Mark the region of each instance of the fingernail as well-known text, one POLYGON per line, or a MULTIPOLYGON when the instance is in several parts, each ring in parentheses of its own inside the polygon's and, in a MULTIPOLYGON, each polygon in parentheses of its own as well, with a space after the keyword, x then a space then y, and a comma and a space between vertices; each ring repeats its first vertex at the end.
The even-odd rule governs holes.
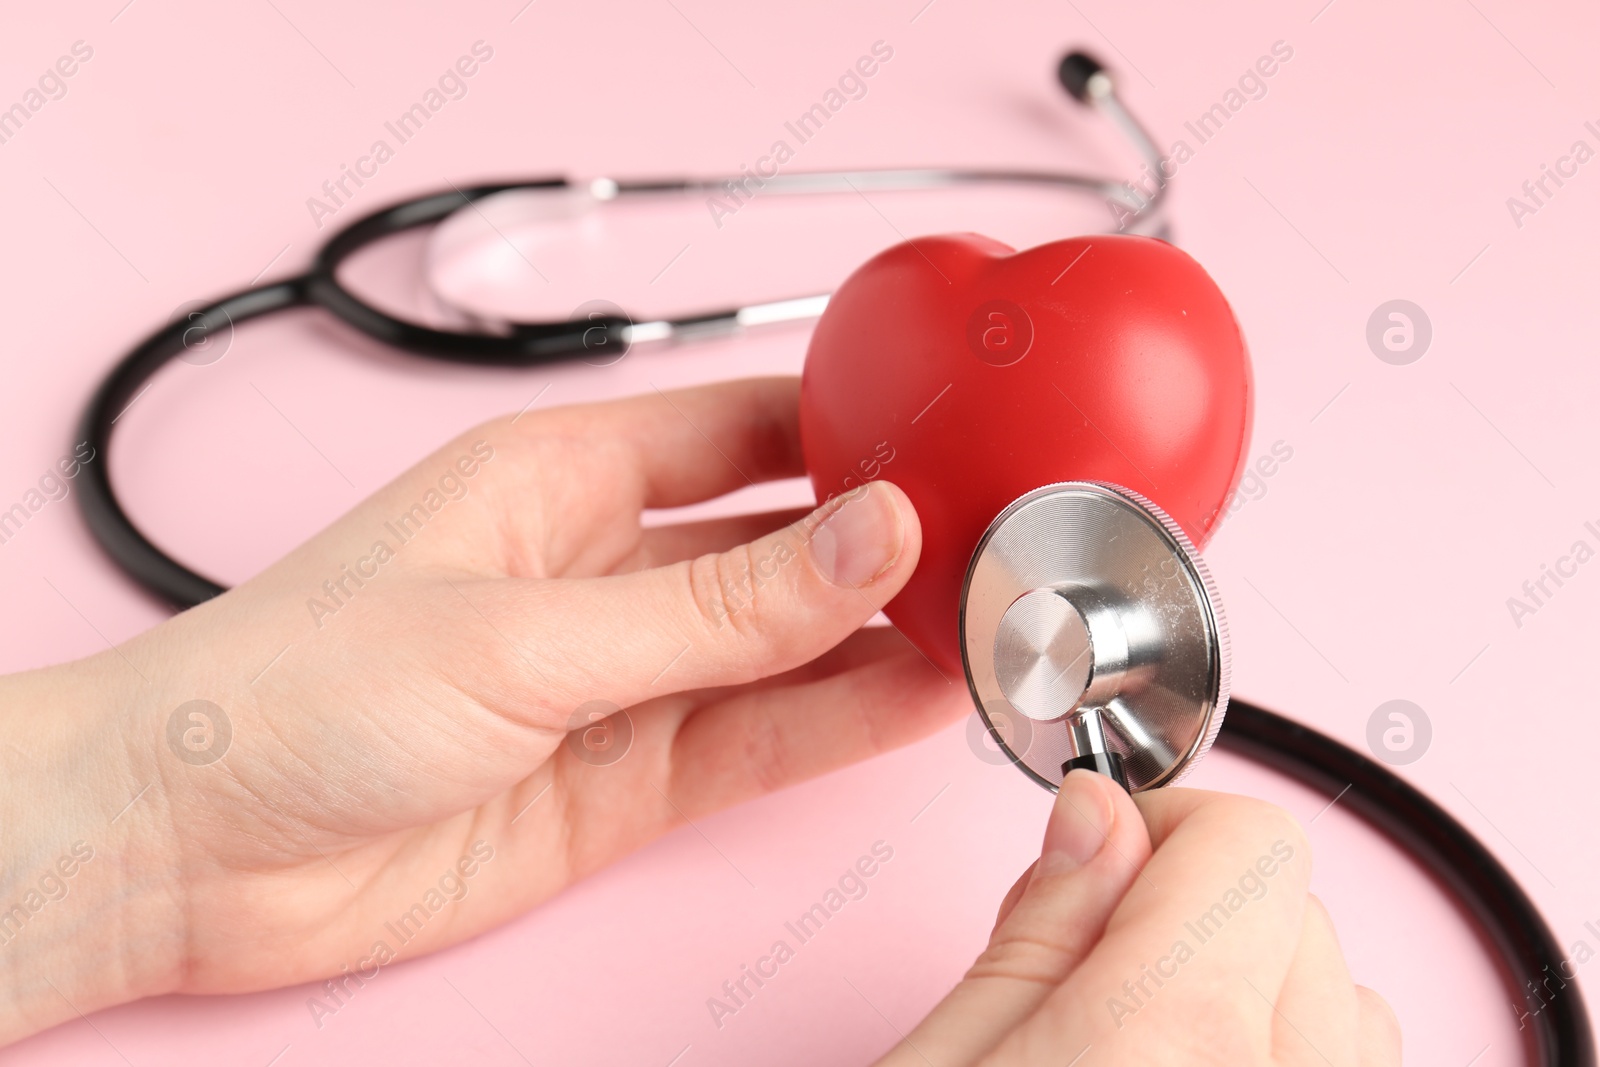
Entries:
POLYGON ((858 587, 868 583, 888 569, 899 556, 904 539, 904 527, 894 494, 882 486, 870 483, 863 492, 852 492, 820 509, 833 508, 811 538, 811 551, 820 573, 833 585, 858 587))
POLYGON ((1035 875, 1068 873, 1084 867, 1106 846, 1115 816, 1110 779, 1094 771, 1075 769, 1065 778, 1048 822, 1041 854, 1035 875))

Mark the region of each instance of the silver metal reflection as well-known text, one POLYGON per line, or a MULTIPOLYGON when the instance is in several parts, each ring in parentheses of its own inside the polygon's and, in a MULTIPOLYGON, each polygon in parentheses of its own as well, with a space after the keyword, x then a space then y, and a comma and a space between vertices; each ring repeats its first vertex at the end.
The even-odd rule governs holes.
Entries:
POLYGON ((1153 503, 1126 489, 1099 483, 1071 482, 1043 487, 1016 500, 995 519, 975 550, 963 591, 961 610, 962 653, 972 694, 998 745, 1043 785, 1058 787, 1064 761, 1093 752, 1119 752, 1133 790, 1174 782, 1209 746, 1221 725, 1228 691, 1228 647, 1224 620, 1209 575, 1184 533, 1153 503), (992 724, 1022 715, 1033 723, 1023 751, 1014 750, 992 724))
MULTIPOLYGON (((1138 174, 1128 179, 1073 172, 1009 169, 869 168, 843 171, 775 173, 769 177, 744 173, 716 177, 634 180, 597 176, 573 186, 550 189, 511 189, 475 202, 470 209, 487 220, 500 204, 542 205, 542 216, 552 222, 574 218, 620 199, 726 193, 731 188, 785 196, 935 189, 982 185, 1007 185, 1057 189, 1065 193, 1095 196, 1112 206, 1117 232, 1166 236, 1166 222, 1162 208, 1169 182, 1162 155, 1148 132, 1120 101, 1110 72, 1101 70, 1089 80, 1087 102, 1120 132, 1143 163, 1138 174)), ((626 345, 696 341, 759 326, 807 320, 820 316, 829 298, 823 294, 634 323, 622 327, 620 340, 626 345)), ((463 317, 484 333, 503 334, 514 328, 509 321, 474 314, 463 317)))

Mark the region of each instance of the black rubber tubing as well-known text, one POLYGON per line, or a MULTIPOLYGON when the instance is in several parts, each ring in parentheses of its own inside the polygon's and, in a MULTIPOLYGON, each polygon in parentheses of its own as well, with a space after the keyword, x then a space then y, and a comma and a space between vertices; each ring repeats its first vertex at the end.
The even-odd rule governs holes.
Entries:
POLYGON ((110 443, 116 422, 161 368, 188 350, 194 337, 219 332, 258 317, 297 308, 320 307, 373 339, 417 354, 458 363, 500 366, 527 366, 556 362, 587 354, 597 325, 618 341, 623 321, 610 318, 514 325, 502 334, 452 332, 400 319, 356 296, 338 278, 339 267, 352 255, 376 241, 438 221, 464 205, 497 193, 520 189, 558 189, 568 184, 561 178, 482 185, 403 202, 360 218, 328 240, 307 274, 223 296, 152 333, 119 362, 96 389, 80 420, 77 440, 92 450, 80 473, 78 504, 95 539, 121 569, 158 598, 183 609, 223 593, 225 586, 181 564, 150 541, 127 515, 111 484, 109 466, 110 443))
POLYGON ((1562 948, 1536 907, 1503 865, 1464 826, 1431 799, 1380 764, 1320 732, 1245 701, 1232 700, 1216 744, 1249 757, 1329 796, 1379 830, 1442 883, 1462 904, 1498 952, 1505 980, 1513 992, 1512 1005, 1521 1005, 1532 1062, 1550 1067, 1596 1067, 1594 1039, 1586 1008, 1562 948), (1544 991, 1539 1000, 1531 1000, 1524 989, 1530 981, 1544 991))

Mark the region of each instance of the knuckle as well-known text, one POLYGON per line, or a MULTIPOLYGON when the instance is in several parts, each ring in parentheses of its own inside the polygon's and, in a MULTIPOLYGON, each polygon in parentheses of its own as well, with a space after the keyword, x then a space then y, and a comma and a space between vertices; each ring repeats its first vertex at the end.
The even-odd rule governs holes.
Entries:
POLYGON ((787 531, 690 562, 690 584, 702 625, 714 636, 726 639, 730 635, 751 645, 764 662, 792 659, 806 640, 802 629, 784 618, 802 596, 792 564, 799 556, 787 531))
POLYGON ((1264 819, 1274 842, 1282 839, 1292 850, 1295 857, 1303 857, 1308 868, 1312 852, 1310 840, 1305 828, 1298 818, 1285 809, 1275 805, 1269 805, 1270 811, 1264 819))
POLYGON ((689 562, 690 587, 700 621, 711 634, 722 636, 732 634, 743 639, 756 639, 763 633, 764 611, 755 579, 755 563, 752 546, 742 545, 724 552, 704 555, 689 562))
POLYGON ((997 978, 1041 984, 1053 987, 1063 981, 1071 971, 1080 954, 1072 947, 1043 938, 1013 933, 995 938, 968 970, 963 980, 979 980, 997 978))
POLYGON ((1228 809, 1225 817, 1252 840, 1259 840, 1272 846, 1281 842, 1289 848, 1293 858, 1310 857, 1310 844, 1305 829, 1297 818, 1286 809, 1274 803, 1250 797, 1234 796, 1224 801, 1228 809))

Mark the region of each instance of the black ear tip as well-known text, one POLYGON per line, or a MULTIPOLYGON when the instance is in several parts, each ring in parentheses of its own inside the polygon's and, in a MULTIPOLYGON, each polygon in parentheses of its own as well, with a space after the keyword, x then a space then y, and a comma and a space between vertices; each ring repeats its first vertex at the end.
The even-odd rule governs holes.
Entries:
POLYGON ((1087 103, 1089 98, 1089 83, 1092 78, 1103 71, 1103 66, 1093 57, 1086 53, 1074 51, 1064 56, 1058 69, 1058 77, 1064 89, 1079 103, 1087 103))

